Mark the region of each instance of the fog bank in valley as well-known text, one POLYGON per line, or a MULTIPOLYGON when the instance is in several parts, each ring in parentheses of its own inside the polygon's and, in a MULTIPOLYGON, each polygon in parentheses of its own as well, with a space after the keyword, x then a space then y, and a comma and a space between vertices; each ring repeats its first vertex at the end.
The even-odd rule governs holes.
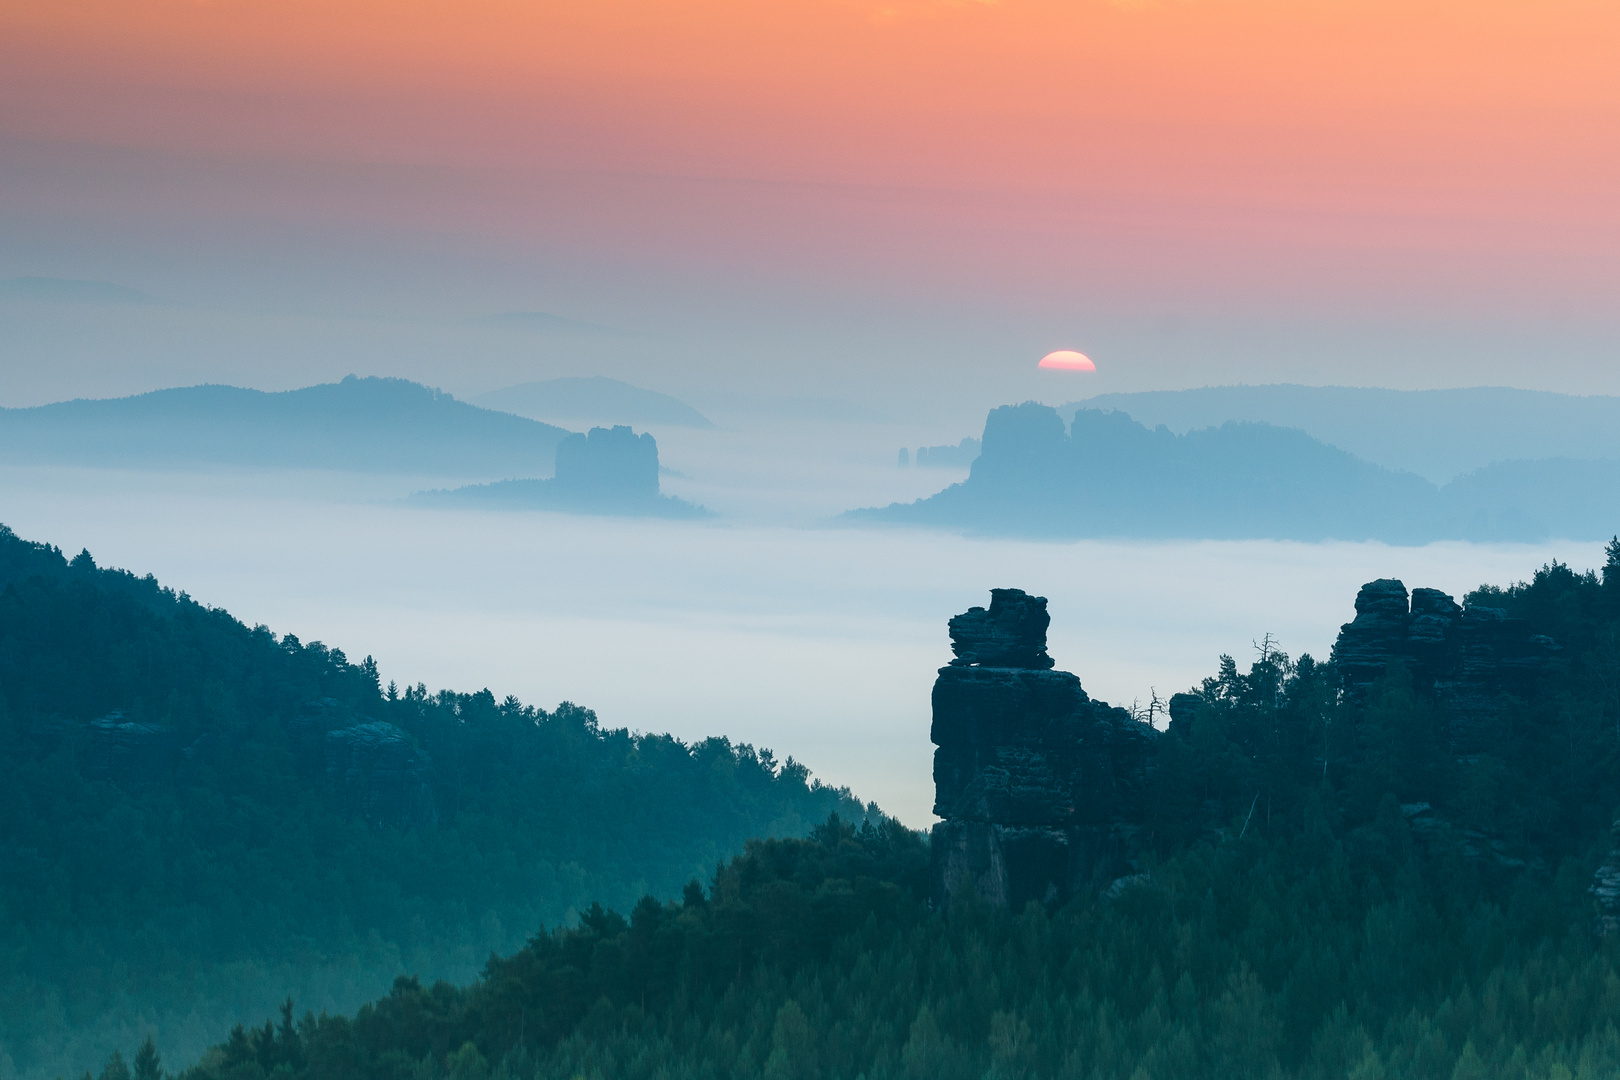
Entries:
MULTIPOLYGON (((1380 544, 1044 542, 972 539, 922 531, 840 529, 783 523, 768 499, 753 518, 681 522, 416 507, 367 478, 231 472, 168 474, 10 466, 0 472, 4 521, 22 535, 145 573, 244 619, 378 660, 384 681, 510 694, 548 708, 565 699, 596 709, 605 723, 692 737, 721 734, 790 756, 918 827, 932 820, 928 701, 935 670, 950 659, 945 620, 1007 585, 1050 597, 1052 655, 1096 696, 1121 704, 1182 690, 1213 671, 1222 651, 1242 657, 1268 632, 1289 651, 1325 657, 1361 583, 1385 575, 1459 595, 1480 583, 1518 580, 1552 557, 1583 567, 1602 562, 1597 544, 1384 546, 1380 544)), ((725 503, 721 487, 675 482, 665 489, 725 503)), ((808 472, 801 481, 812 504, 826 477, 808 472)), ((873 468, 852 486, 875 486, 892 474, 873 468)))

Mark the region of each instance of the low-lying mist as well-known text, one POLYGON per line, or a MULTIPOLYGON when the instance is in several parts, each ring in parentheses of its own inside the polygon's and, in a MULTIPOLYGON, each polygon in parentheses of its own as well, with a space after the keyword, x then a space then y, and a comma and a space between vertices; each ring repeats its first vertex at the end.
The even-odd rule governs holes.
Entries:
POLYGON ((1602 562, 1595 544, 1483 545, 1452 543, 1396 548, 1378 544, 1041 542, 967 539, 939 532, 808 527, 771 523, 779 514, 684 522, 409 507, 371 478, 275 473, 158 474, 54 468, 0 469, 0 519, 21 534, 145 574, 251 622, 378 660, 384 682, 491 691, 549 707, 565 699, 595 709, 604 723, 695 738, 718 733, 790 756, 918 828, 933 820, 928 696, 936 668, 951 659, 945 621, 1005 585, 1050 597, 1052 655, 1095 696, 1123 705, 1169 695, 1212 673, 1221 652, 1243 659, 1266 632, 1290 652, 1326 656, 1362 582, 1387 575, 1459 595, 1482 582, 1510 583, 1553 557, 1582 568, 1602 562))

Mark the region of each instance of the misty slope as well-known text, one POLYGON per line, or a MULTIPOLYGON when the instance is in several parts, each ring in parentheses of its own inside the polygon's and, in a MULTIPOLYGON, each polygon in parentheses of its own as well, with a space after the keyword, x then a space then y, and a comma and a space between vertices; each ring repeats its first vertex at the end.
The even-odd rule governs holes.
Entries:
POLYGON ((1440 488, 1413 474, 1381 468, 1297 430, 1240 421, 1178 435, 1163 426, 1151 431, 1122 412, 1079 409, 1067 431, 1057 410, 1033 403, 994 409, 987 418, 982 450, 966 480, 918 502, 850 512, 848 520, 959 528, 983 534, 1043 537, 1101 537, 1384 541, 1409 545, 1443 539, 1533 541, 1548 538, 1601 539, 1620 527, 1620 488, 1613 463, 1558 460, 1503 463, 1476 471, 1440 488))
POLYGON ((1162 424, 1180 434, 1237 420, 1300 428, 1317 439, 1385 468, 1412 471, 1438 484, 1498 461, 1547 458, 1620 459, 1620 397, 1570 395, 1497 387, 1417 391, 1327 386, 1278 385, 1220 386, 1186 390, 1104 394, 1059 409, 1067 416, 1077 408, 1121 410, 1151 429, 1162 424))
POLYGON ((449 395, 405 380, 349 376, 340 382, 275 393, 217 385, 168 389, 120 399, 75 400, 31 408, 0 410, 0 461, 164 468, 216 465, 395 472, 487 478, 550 471, 556 444, 570 432, 557 427, 458 401, 449 395))
POLYGON ((351 663, 341 651, 247 625, 144 580, 0 531, 0 929, 0 1061, 28 1076, 77 1075, 134 1031, 155 1030, 168 1053, 197 1053, 242 1018, 260 1015, 289 993, 318 1007, 349 1009, 402 973, 468 979, 492 950, 508 951, 597 897, 624 906, 646 892, 669 897, 756 835, 800 835, 835 810, 858 819, 867 811, 847 793, 812 782, 803 766, 717 737, 696 744, 600 726, 591 711, 565 703, 548 712, 492 695, 381 686, 372 662, 351 663))

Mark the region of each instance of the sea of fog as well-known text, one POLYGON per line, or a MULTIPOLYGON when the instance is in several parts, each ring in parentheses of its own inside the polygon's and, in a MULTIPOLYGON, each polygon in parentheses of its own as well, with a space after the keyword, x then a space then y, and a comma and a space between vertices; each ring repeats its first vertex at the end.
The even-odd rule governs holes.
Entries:
POLYGON ((158 578, 246 621, 377 659, 384 682, 492 692, 549 708, 566 699, 595 709, 604 724, 695 738, 719 734, 798 759, 826 782, 847 786, 915 827, 932 822, 928 693, 937 668, 951 659, 945 622, 1001 586, 1019 587, 1050 598, 1050 653, 1095 696, 1121 705, 1183 690, 1213 672, 1222 652, 1245 661, 1268 632, 1289 652, 1326 656, 1362 582, 1387 575, 1459 595, 1482 582, 1511 583, 1553 557, 1582 568, 1602 563, 1597 544, 1383 546, 1260 542, 1029 542, 971 539, 943 533, 842 528, 826 523, 825 508, 911 497, 956 478, 905 474, 871 460, 794 478, 809 501, 673 480, 665 488, 713 504, 764 508, 707 522, 668 522, 521 512, 427 509, 397 501, 418 482, 321 474, 214 472, 170 474, 51 468, 0 468, 0 520, 22 535, 158 578))

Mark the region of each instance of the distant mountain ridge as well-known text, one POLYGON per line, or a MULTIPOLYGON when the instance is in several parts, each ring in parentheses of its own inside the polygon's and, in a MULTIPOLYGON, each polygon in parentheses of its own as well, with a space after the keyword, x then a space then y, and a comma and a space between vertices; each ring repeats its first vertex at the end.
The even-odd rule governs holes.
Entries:
POLYGON ((1503 463, 1480 469, 1441 488, 1412 473, 1384 469, 1296 429, 1238 421, 1177 435, 1164 425, 1150 430, 1122 412, 1081 409, 1067 428, 1057 410, 1032 402, 993 409, 986 420, 982 451, 966 480, 914 503, 851 511, 848 520, 948 527, 986 534, 1060 538, 1093 537, 1382 541, 1407 545, 1437 540, 1532 541, 1548 538, 1602 539, 1620 530, 1620 494, 1614 463, 1561 460, 1503 463))
POLYGON ((472 401, 486 408, 497 409, 536 419, 611 425, 654 426, 673 426, 711 430, 715 425, 698 410, 674 397, 604 376, 585 377, 567 377, 524 383, 476 396, 472 401))
POLYGON ((473 405, 406 379, 349 376, 338 382, 277 393, 213 384, 163 390, 117 399, 80 399, 30 408, 0 409, 0 461, 75 464, 102 467, 174 467, 227 465, 477 477, 493 477, 550 472, 556 445, 571 432, 562 428, 473 405))
POLYGON ((1590 460, 1620 458, 1620 397, 1572 395, 1498 387, 1408 391, 1377 388, 1274 384, 1205 387, 1185 390, 1104 394, 1058 408, 1067 419, 1078 409, 1118 409, 1149 428, 1164 425, 1177 435, 1234 421, 1249 421, 1302 429, 1315 438, 1382 467, 1412 471, 1438 484, 1499 461, 1562 458, 1590 460))

